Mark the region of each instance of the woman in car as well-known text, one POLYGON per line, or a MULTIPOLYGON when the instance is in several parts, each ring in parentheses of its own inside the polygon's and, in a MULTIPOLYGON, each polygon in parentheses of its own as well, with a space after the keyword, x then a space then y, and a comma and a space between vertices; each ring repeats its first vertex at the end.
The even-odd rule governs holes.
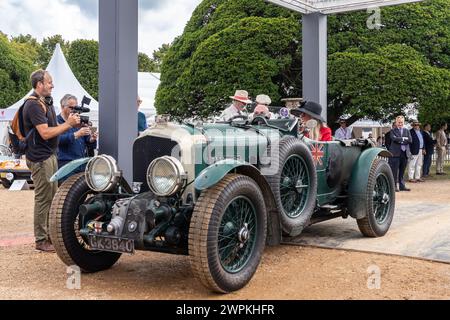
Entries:
POLYGON ((300 132, 310 139, 318 141, 332 141, 332 133, 331 129, 327 126, 325 120, 321 117, 322 110, 322 106, 316 102, 308 101, 298 108, 291 110, 291 114, 295 116, 300 118, 301 125, 300 126, 300 132), (312 119, 317 121, 316 127, 306 131, 306 122, 312 119))

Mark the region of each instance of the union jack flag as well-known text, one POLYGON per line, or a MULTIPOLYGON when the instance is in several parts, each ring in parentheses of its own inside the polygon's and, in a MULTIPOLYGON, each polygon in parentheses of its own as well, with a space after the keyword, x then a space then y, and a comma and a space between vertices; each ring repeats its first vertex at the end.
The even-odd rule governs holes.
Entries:
POLYGON ((321 144, 316 144, 318 143, 314 144, 313 144, 310 146, 313 159, 315 167, 324 165, 323 164, 322 158, 324 157, 323 145, 321 144))

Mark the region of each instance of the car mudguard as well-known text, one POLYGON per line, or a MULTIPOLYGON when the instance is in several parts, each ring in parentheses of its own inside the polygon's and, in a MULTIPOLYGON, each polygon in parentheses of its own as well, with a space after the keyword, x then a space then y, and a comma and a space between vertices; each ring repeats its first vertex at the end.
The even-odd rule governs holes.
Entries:
POLYGON ((393 155, 385 149, 376 147, 374 148, 370 148, 362 152, 358 159, 356 161, 353 166, 349 184, 348 193, 349 197, 348 206, 348 211, 351 217, 358 219, 364 218, 367 214, 364 209, 364 205, 368 183, 370 169, 373 162, 377 157, 383 157, 387 158, 393 155))
POLYGON ((252 167, 257 170, 255 167, 246 162, 241 161, 233 159, 226 159, 217 162, 203 170, 195 180, 195 188, 200 191, 207 189, 213 186, 223 179, 226 175, 236 168, 244 166, 248 166, 252 167))
POLYGON ((83 159, 78 159, 71 162, 70 162, 62 167, 50 178, 50 182, 55 182, 60 180, 72 173, 75 170, 81 166, 87 163, 92 158, 81 158, 83 159))
POLYGON ((280 245, 282 239, 281 226, 275 201, 272 191, 266 179, 256 167, 246 162, 232 159, 225 159, 217 162, 202 171, 195 181, 195 188, 200 191, 210 188, 219 182, 228 174, 232 171, 250 177, 256 181, 260 188, 266 202, 267 214, 267 239, 266 244, 270 246, 280 245))

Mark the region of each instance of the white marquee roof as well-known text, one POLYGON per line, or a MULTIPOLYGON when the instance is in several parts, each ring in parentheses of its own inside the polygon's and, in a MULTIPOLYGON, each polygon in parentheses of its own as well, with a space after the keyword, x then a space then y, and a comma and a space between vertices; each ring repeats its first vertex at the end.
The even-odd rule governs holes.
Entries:
POLYGON ((266 0, 274 4, 305 14, 316 13, 328 14, 361 10, 373 7, 378 7, 396 5, 421 1, 423 0, 266 0))

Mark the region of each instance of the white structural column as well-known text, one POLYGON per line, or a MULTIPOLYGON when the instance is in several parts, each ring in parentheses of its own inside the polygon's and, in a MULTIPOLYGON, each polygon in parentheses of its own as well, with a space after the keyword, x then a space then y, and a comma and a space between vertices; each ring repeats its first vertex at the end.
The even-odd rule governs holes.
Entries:
POLYGON ((327 33, 327 15, 318 13, 303 15, 302 23, 303 25, 302 37, 303 57, 303 96, 305 100, 319 102, 322 106, 322 116, 327 120, 327 33))
POLYGON ((132 183, 132 150, 133 142, 137 135, 137 115, 138 57, 138 0, 99 0, 99 128, 100 142, 99 149, 100 153, 110 155, 117 159, 119 166, 128 182, 132 183))

